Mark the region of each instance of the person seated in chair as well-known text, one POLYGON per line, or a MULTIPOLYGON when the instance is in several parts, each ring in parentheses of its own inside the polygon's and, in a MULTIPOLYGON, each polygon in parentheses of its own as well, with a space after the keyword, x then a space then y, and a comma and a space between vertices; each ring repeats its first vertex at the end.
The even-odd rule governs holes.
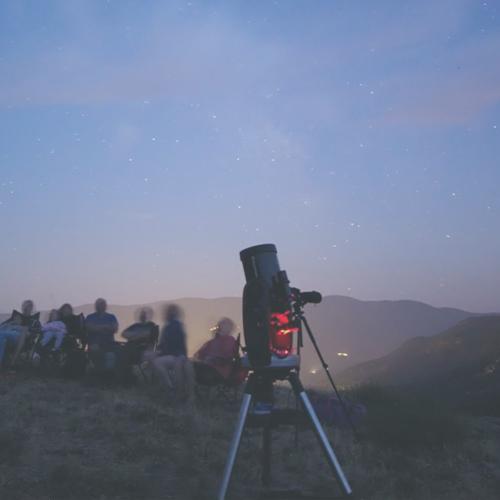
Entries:
POLYGON ((60 320, 59 310, 53 309, 49 315, 48 322, 43 325, 42 330, 41 347, 46 348, 52 340, 54 340, 54 344, 52 348, 53 351, 59 351, 63 342, 64 338, 67 333, 67 329, 65 323, 60 320))
POLYGON ((25 337, 27 335, 28 329, 21 324, 21 315, 12 315, 14 316, 0 325, 0 367, 4 366, 4 359, 6 348, 9 344, 15 346, 15 350, 10 363, 12 365, 14 364, 23 346, 25 337))
POLYGON ((106 300, 102 298, 98 298, 95 303, 95 313, 89 314, 85 320, 85 327, 87 334, 89 357, 93 363, 97 371, 101 372, 113 369, 116 361, 116 346, 114 336, 118 329, 118 322, 115 316, 107 312, 107 304, 106 300))
POLYGON ((59 310, 60 319, 66 326, 67 332, 62 345, 62 349, 66 355, 62 361, 62 375, 68 378, 77 378, 83 376, 85 373, 87 362, 87 357, 85 352, 85 348, 87 344, 87 340, 85 326, 85 319, 83 314, 74 314, 73 307, 68 303, 64 303, 59 310))
POLYGON ((14 366, 28 338, 36 336, 41 331, 41 327, 39 319, 39 313, 34 313, 35 308, 33 300, 26 300, 22 303, 21 312, 13 311, 11 317, 0 325, 0 366, 5 363, 4 357, 7 345, 14 345, 14 353, 10 360, 10 367, 14 366))
POLYGON ((81 345, 78 347, 84 348, 87 344, 85 329, 85 319, 83 314, 75 315, 71 304, 65 302, 59 309, 60 320, 66 325, 68 336, 81 345))
POLYGON ((236 340, 232 335, 235 329, 235 323, 229 318, 224 317, 220 319, 215 328, 215 334, 213 338, 205 343, 194 355, 194 368, 197 382, 206 385, 213 385, 229 381, 234 372, 235 364, 235 359, 238 355, 239 346, 236 340))
POLYGON ((142 307, 136 312, 138 321, 126 328, 121 335, 128 341, 120 348, 118 359, 118 370, 120 378, 125 382, 133 380, 132 366, 141 364, 144 358, 144 353, 148 350, 153 351, 159 336, 159 328, 157 324, 152 321, 154 313, 150 307, 142 307))

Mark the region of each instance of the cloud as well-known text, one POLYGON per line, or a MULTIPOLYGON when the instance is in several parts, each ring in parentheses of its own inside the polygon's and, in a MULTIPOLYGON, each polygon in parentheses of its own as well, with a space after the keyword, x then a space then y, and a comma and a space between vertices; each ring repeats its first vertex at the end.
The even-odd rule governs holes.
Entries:
POLYGON ((431 126, 462 125, 478 119, 485 114, 500 105, 500 68, 496 63, 500 47, 500 36, 493 35, 480 38, 473 38, 455 46, 444 45, 431 59, 405 72, 401 72, 386 81, 383 89, 388 97, 388 110, 383 115, 383 122, 390 124, 409 124, 417 126, 431 126))
POLYGON ((342 127, 377 120, 383 124, 448 125, 464 123, 499 103, 500 71, 494 63, 500 50, 500 40, 492 36, 488 40, 470 36, 461 46, 453 46, 453 40, 461 34, 473 4, 469 0, 430 2, 360 11, 359 7, 331 12, 333 29, 324 45, 313 38, 304 40, 293 36, 262 35, 239 22, 234 13, 225 12, 215 16, 199 7, 198 15, 176 15, 187 6, 179 2, 145 8, 141 20, 130 19, 110 29, 109 21, 93 2, 59 2, 58 14, 69 35, 62 44, 43 49, 38 47, 21 59, 0 61, 0 71, 4 76, 0 84, 0 105, 8 107, 66 105, 98 106, 145 101, 180 104, 221 103, 239 110, 241 116, 260 113, 263 121, 276 123, 276 117, 302 121, 309 126, 342 127), (360 92, 359 83, 377 90, 374 99, 360 92))
POLYGON ((439 86, 430 84, 425 90, 417 93, 412 97, 406 95, 406 102, 399 102, 392 111, 388 112, 384 119, 384 123, 393 125, 410 124, 414 126, 425 126, 461 125, 468 124, 477 119, 489 110, 493 109, 500 104, 500 90, 498 85, 477 85, 472 81, 455 82, 450 79, 439 83, 439 86))
POLYGON ((234 98, 249 98, 245 93, 262 93, 272 90, 280 76, 276 69, 283 57, 280 47, 248 36, 234 28, 225 19, 215 21, 199 20, 194 23, 166 23, 161 30, 146 24, 140 32, 146 39, 137 41, 137 50, 132 50, 133 44, 121 51, 119 40, 110 40, 106 33, 91 31, 91 37, 85 29, 78 29, 76 37, 63 46, 54 47, 44 52, 37 51, 26 59, 15 61, 16 70, 11 72, 9 63, 3 63, 3 73, 8 75, 0 86, 0 103, 12 106, 40 104, 44 105, 71 104, 101 104, 142 99, 173 100, 177 99, 191 101, 209 98, 223 99, 234 98), (107 50, 110 41, 114 44, 115 50, 107 50))

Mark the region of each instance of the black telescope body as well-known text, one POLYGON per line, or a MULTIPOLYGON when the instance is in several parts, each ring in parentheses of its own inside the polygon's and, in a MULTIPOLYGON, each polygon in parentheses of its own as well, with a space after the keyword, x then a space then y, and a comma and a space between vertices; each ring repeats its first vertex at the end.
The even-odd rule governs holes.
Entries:
POLYGON ((285 358, 293 352, 293 334, 298 332, 299 327, 294 315, 291 302, 295 299, 295 294, 290 288, 286 272, 280 269, 275 244, 264 244, 248 248, 240 252, 246 279, 246 283, 243 294, 243 312, 244 334, 248 358, 251 365, 255 367, 271 365, 273 355, 279 358, 285 358))
POLYGON ((268 366, 271 362, 273 355, 279 358, 284 358, 293 353, 293 334, 300 332, 301 324, 296 313, 296 307, 301 307, 308 303, 320 303, 322 298, 320 293, 314 291, 303 292, 297 288, 290 288, 286 272, 280 269, 275 244, 264 244, 246 248, 239 253, 243 265, 246 281, 243 296, 243 322, 246 347, 249 361, 253 367, 268 366))
POLYGON ((243 250, 240 253, 240 257, 243 265, 246 281, 248 283, 256 279, 261 279, 267 283, 270 288, 272 284, 273 277, 277 275, 280 270, 277 254, 276 246, 272 244, 263 244, 261 245, 253 246, 243 250))
POLYGON ((247 248, 240 252, 240 257, 243 265, 246 281, 243 293, 243 321, 245 342, 248 358, 251 365, 257 367, 269 366, 272 355, 269 343, 271 311, 271 299, 273 283, 279 275, 280 269, 275 244, 264 244, 247 248))

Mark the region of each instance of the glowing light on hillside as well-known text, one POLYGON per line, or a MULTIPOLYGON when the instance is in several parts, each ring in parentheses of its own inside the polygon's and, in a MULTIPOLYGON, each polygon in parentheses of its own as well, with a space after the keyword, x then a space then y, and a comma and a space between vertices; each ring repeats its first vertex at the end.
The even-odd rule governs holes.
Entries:
POLYGON ((342 357, 348 357, 348 353, 343 352, 339 352, 338 351, 337 356, 342 357))

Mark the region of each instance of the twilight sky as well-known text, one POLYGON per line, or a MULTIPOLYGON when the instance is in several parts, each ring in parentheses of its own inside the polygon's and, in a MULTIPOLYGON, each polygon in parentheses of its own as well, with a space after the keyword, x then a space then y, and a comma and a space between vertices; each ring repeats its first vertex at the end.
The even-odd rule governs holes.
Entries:
POLYGON ((245 246, 267 242, 277 243, 281 263, 296 286, 365 299, 418 299, 440 306, 454 306, 479 311, 500 311, 500 1, 461 1, 193 1, 2 0, 0 12, 0 311, 6 311, 28 296, 45 308, 67 300, 79 305, 103 294, 111 303, 134 303, 188 296, 239 295, 244 283, 238 253, 245 246))

